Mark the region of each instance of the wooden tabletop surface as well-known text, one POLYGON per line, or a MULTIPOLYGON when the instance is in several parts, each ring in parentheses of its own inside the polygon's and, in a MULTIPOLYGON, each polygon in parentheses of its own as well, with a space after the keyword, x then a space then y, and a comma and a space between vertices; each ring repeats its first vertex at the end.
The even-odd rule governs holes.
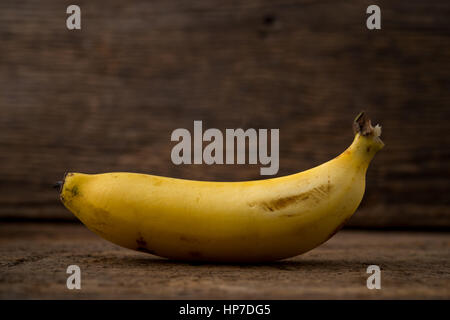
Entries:
POLYGON ((81 225, 73 223, 3 223, 0 227, 0 299, 24 298, 29 299, 184 299, 379 299, 450 299, 450 293, 450 235, 446 233, 343 230, 325 244, 306 254, 290 259, 262 265, 222 265, 174 262, 150 255, 121 248, 100 238, 81 225), (367 290, 367 267, 373 264, 381 267, 381 290, 367 290), (78 265, 81 270, 81 290, 69 290, 66 286, 68 265, 78 265))

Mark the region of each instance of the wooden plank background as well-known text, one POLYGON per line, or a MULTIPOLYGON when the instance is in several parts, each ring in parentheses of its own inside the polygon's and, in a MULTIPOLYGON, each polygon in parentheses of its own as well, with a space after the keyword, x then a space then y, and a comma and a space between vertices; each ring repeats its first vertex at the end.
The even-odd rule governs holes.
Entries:
POLYGON ((73 219, 70 213, 59 203, 57 194, 50 186, 68 171, 88 172, 130 171, 185 178, 209 180, 240 180, 259 179, 259 165, 194 165, 174 166, 170 159, 170 133, 177 128, 193 129, 193 120, 203 120, 204 128, 280 128, 280 175, 294 173, 319 164, 337 155, 347 147, 352 139, 351 121, 362 108, 376 121, 382 124, 385 149, 377 155, 368 172, 366 197, 349 225, 368 227, 450 227, 449 192, 450 137, 449 133, 450 1, 376 1, 382 11, 382 30, 370 31, 365 27, 367 1, 256 0, 242 1, 197 0, 193 1, 117 1, 76 1, 82 11, 82 31, 68 31, 65 25, 66 7, 73 2, 52 0, 30 1, 1 0, 0 9, 0 218, 50 218, 73 219))

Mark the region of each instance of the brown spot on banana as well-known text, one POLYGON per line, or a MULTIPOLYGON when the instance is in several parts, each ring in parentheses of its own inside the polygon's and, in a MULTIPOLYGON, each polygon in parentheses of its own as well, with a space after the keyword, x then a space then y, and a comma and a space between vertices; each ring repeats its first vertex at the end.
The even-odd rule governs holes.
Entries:
MULTIPOLYGON (((331 184, 329 180, 328 183, 312 189, 306 192, 299 194, 275 199, 268 201, 260 202, 258 205, 265 210, 273 212, 274 211, 284 209, 295 204, 309 199, 313 199, 317 203, 323 200, 328 198, 330 192, 333 186, 331 184)), ((248 204, 250 207, 254 207, 257 204, 253 202, 248 204)))
POLYGON ((70 189, 72 196, 73 197, 74 197, 78 195, 79 193, 79 191, 78 186, 74 185, 76 186, 73 186, 71 190, 70 189))
POLYGON ((147 247, 147 243, 141 234, 139 233, 138 237, 136 240, 137 247, 136 248, 137 251, 143 252, 151 254, 156 254, 155 251, 152 250, 147 247))
POLYGON ((147 244, 147 243, 144 238, 143 238, 141 234, 139 234, 138 238, 136 240, 137 246, 138 244, 138 249, 141 248, 146 248, 147 244))
POLYGON ((287 218, 292 217, 296 216, 297 215, 291 214, 283 214, 279 216, 282 217, 289 217, 287 218))

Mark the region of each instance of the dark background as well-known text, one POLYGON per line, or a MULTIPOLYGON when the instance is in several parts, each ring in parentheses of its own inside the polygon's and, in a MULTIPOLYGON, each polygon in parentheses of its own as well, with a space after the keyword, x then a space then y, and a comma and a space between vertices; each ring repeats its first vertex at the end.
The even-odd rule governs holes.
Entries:
POLYGON ((58 200, 58 193, 50 187, 68 171, 92 173, 115 171, 129 171, 192 179, 234 181, 267 178, 259 175, 260 165, 172 165, 170 134, 176 128, 193 129, 193 120, 202 120, 205 128, 280 128, 280 168, 278 176, 299 172, 333 158, 345 149, 353 140, 351 122, 360 110, 366 110, 373 121, 383 126, 382 139, 387 145, 375 158, 368 171, 366 194, 360 208, 348 225, 356 227, 450 228, 449 191, 449 133, 450 1, 326 1, 280 0, 217 1, 213 0, 179 1, 76 1, 82 12, 82 30, 70 31, 66 28, 66 9, 73 1, 23 1, 1 0, 0 9, 0 220, 43 220, 74 219, 58 200), (374 3, 381 7, 382 30, 369 31, 366 27, 366 7, 374 3))

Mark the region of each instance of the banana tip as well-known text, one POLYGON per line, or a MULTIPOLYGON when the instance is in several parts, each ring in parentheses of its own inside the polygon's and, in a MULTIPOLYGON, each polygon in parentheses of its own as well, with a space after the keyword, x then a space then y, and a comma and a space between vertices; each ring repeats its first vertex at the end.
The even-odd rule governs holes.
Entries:
POLYGON ((59 190, 57 191, 61 192, 62 187, 64 183, 63 181, 57 181, 57 182, 53 184, 53 188, 59 190))

